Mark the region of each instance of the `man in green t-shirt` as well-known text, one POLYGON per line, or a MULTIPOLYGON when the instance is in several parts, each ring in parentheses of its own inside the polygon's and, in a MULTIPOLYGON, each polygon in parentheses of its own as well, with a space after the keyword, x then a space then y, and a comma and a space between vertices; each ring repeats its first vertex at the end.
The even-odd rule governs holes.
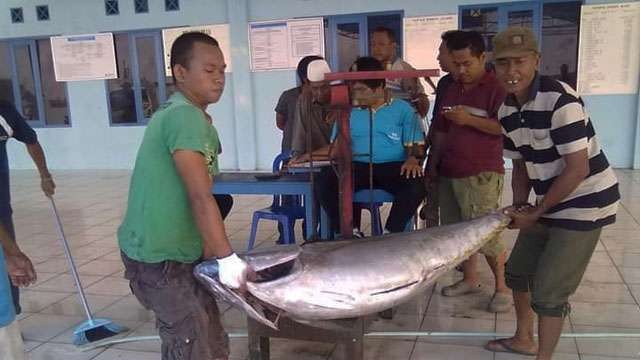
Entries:
POLYGON ((210 192, 214 177, 218 172, 219 141, 217 132, 205 110, 208 105, 218 101, 224 88, 226 67, 223 55, 216 40, 207 35, 193 32, 184 34, 177 38, 171 49, 171 65, 174 81, 178 90, 153 116, 145 132, 137 157, 131 181, 127 210, 124 220, 118 231, 118 239, 125 268, 125 276, 129 281, 133 293, 142 304, 155 313, 162 343, 162 360, 196 360, 227 359, 229 354, 228 338, 221 324, 215 299, 197 283, 192 274, 193 267, 203 258, 217 257, 220 281, 230 288, 243 289, 251 268, 233 252, 226 235, 220 211, 210 192))

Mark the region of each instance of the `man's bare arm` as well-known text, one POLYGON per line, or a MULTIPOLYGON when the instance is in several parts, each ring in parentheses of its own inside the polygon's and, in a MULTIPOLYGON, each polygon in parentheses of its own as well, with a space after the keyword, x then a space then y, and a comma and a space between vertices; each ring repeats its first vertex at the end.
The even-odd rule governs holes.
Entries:
POLYGON ((16 286, 28 286, 37 280, 36 272, 31 261, 19 248, 15 241, 9 234, 0 222, 0 246, 2 246, 5 256, 7 271, 12 283, 16 286))
POLYGON ((440 163, 446 137, 446 133, 432 129, 433 133, 432 139, 433 143, 431 145, 429 153, 427 160, 427 165, 426 174, 430 179, 434 179, 438 177, 438 167, 440 163))
POLYGON ((277 128, 283 131, 285 127, 286 123, 286 118, 283 114, 279 113, 276 113, 276 124, 277 128))
POLYGON ((34 142, 36 143, 26 145, 29 154, 37 168, 40 175, 41 181, 41 187, 46 196, 50 196, 54 194, 55 190, 55 184, 49 171, 47 166, 46 159, 44 152, 39 142, 34 142))
POLYGON ((523 159, 515 159, 511 162, 513 163, 512 180, 513 204, 523 204, 527 202, 530 194, 531 186, 530 180, 527 173, 525 162, 523 159))
POLYGON ((590 170, 589 165, 587 148, 576 152, 564 155, 565 167, 560 175, 555 179, 539 205, 542 214, 561 202, 571 194, 589 174, 590 170))
POLYGON ((198 152, 187 150, 178 150, 174 152, 173 157, 177 169, 186 188, 192 212, 203 239, 203 253, 205 258, 218 257, 225 257, 231 254, 233 251, 226 234, 223 221, 217 204, 211 194, 212 182, 208 173, 204 156, 198 152))

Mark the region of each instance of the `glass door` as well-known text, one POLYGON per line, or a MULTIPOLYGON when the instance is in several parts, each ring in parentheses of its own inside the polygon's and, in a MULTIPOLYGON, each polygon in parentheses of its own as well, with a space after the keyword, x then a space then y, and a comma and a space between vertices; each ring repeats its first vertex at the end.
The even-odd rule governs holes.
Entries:
POLYGON ((333 71, 347 71, 351 65, 359 56, 363 56, 367 54, 367 40, 365 23, 367 19, 363 16, 337 16, 329 19, 329 28, 331 53, 329 59, 333 71))

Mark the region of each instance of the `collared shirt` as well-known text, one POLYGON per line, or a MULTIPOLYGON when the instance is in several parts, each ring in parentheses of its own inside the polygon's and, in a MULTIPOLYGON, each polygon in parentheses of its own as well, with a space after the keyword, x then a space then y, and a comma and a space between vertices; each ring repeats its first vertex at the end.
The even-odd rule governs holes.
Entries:
POLYGON ((0 217, 8 216, 12 214, 12 210, 10 204, 10 189, 9 168, 6 147, 7 142, 11 137, 26 144, 33 144, 37 142, 37 136, 35 132, 27 123, 12 104, 5 102, 0 102, 0 217))
MULTIPOLYGON (((407 78, 403 79, 386 79, 386 88, 389 90, 391 97, 399 99, 408 100, 412 99, 418 94, 424 94, 425 92, 423 87, 418 79, 412 78, 407 78)), ((415 70, 415 68, 405 61, 398 57, 394 61, 391 65, 391 70, 397 71, 408 70, 415 70)))
POLYGON ((281 151, 286 152, 291 150, 291 146, 293 133, 295 111, 298 98, 301 93, 301 87, 300 86, 286 90, 282 93, 275 108, 275 112, 285 117, 285 123, 282 136, 281 151))
POLYGON ((536 75, 529 90, 529 97, 526 103, 520 106, 513 95, 508 96, 498 112, 504 135, 504 156, 513 159, 523 159, 526 164, 527 173, 539 202, 544 197, 557 177, 562 173, 566 165, 562 156, 586 149, 588 153, 590 173, 570 195, 543 215, 540 221, 548 225, 575 230, 592 230, 614 222, 620 197, 617 179, 597 141, 595 131, 580 96, 569 85, 546 76, 536 75))
POLYGON ((313 151, 328 145, 330 141, 333 123, 332 113, 328 111, 325 107, 313 102, 311 91, 304 91, 298 99, 296 107, 293 128, 293 134, 291 138, 291 151, 294 156, 313 151))
MULTIPOLYGON (((469 126, 460 126, 445 118, 442 112, 435 114, 433 127, 436 132, 446 133, 439 171, 442 176, 453 178, 462 178, 477 175, 482 172, 493 172, 504 173, 504 168, 502 153, 502 139, 500 135, 489 134, 469 126)), ((454 82, 448 85, 442 96, 440 107, 464 106, 468 112, 474 115, 498 122, 497 117, 498 110, 505 97, 505 91, 491 72, 486 72, 476 86, 465 90, 461 82, 454 82)))
MULTIPOLYGON (((405 147, 416 144, 424 144, 424 138, 421 125, 416 116, 413 108, 405 100, 393 99, 370 113, 369 109, 356 108, 352 109, 350 117, 351 144, 353 161, 369 163, 370 155, 373 163, 381 163, 405 161, 407 157, 405 147), (370 135, 374 152, 370 152, 370 135), (370 132, 370 121, 374 126, 370 132)), ((334 125, 333 138, 337 133, 337 125, 334 125)))

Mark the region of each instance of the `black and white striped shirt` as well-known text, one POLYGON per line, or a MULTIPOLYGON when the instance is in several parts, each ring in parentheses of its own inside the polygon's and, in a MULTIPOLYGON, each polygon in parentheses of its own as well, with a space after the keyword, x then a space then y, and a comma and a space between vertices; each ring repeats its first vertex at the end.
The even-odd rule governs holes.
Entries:
POLYGON ((528 101, 520 107, 513 95, 509 95, 499 110, 498 116, 501 123, 504 137, 504 156, 513 159, 524 159, 528 175, 538 200, 542 199, 556 178, 565 168, 564 155, 587 149, 588 153, 590 172, 573 193, 542 216, 540 221, 545 224, 573 230, 592 230, 614 222, 620 197, 617 179, 598 143, 592 123, 578 94, 569 85, 546 76, 536 75, 531 87, 528 101))

